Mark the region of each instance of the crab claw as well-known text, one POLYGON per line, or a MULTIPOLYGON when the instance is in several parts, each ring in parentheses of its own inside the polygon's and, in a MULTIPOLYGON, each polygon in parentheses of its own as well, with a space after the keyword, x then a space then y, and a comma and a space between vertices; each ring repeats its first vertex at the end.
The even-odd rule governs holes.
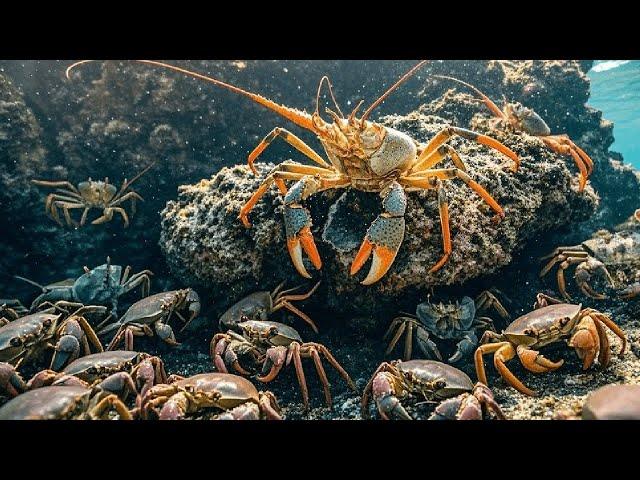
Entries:
POLYGON ((285 215, 285 223, 287 234, 287 247, 294 266, 300 275, 306 278, 312 278, 306 269, 303 262, 302 251, 306 253, 314 266, 318 271, 322 266, 322 262, 310 229, 311 222, 309 214, 303 209, 291 209, 290 215, 285 215), (303 212, 308 218, 308 222, 298 229, 287 218, 300 216, 298 212, 303 212))
POLYGON ((72 335, 63 335, 58 341, 55 347, 55 351, 52 358, 50 368, 55 371, 59 371, 61 370, 72 361, 76 360, 79 356, 80 352, 80 345, 77 338, 72 335))
POLYGON ((0 362, 0 394, 7 394, 11 397, 15 397, 27 390, 27 386, 19 374, 11 364, 3 362, 0 362))
POLYGON ((369 229, 361 246, 351 266, 350 274, 355 275, 362 267, 369 257, 373 253, 372 263, 369 271, 366 277, 361 283, 363 285, 370 285, 376 282, 385 275, 393 263, 402 242, 404 235, 405 222, 404 217, 387 217, 380 215, 373 223, 369 229))

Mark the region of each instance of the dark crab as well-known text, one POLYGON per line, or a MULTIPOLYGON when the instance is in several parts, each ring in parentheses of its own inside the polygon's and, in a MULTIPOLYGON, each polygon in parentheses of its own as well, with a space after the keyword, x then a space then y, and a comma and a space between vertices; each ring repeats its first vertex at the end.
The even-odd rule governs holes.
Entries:
POLYGON ((384 336, 384 340, 390 339, 385 354, 389 356, 405 332, 404 351, 403 359, 407 361, 411 359, 412 354, 414 334, 416 342, 421 352, 428 358, 435 358, 441 361, 442 356, 435 342, 430 339, 431 334, 437 339, 457 341, 455 352, 448 359, 449 363, 457 362, 470 356, 476 349, 478 342, 476 331, 480 329, 494 329, 493 321, 489 317, 477 315, 481 312, 485 312, 493 307, 504 320, 510 320, 509 314, 494 294, 489 291, 484 291, 474 300, 467 296, 454 303, 442 304, 435 304, 428 301, 418 304, 415 315, 406 314, 395 318, 384 336))
POLYGON ((440 362, 429 360, 411 360, 405 362, 398 360, 389 363, 385 362, 378 367, 365 388, 361 403, 362 418, 368 418, 369 401, 372 395, 382 419, 398 419, 411 420, 412 418, 400 401, 408 397, 438 404, 429 420, 482 420, 490 410, 499 419, 505 418, 488 387, 479 383, 475 385, 465 373, 454 367, 440 362))
POLYGON ((270 392, 259 392, 251 382, 244 378, 236 375, 225 373, 204 373, 187 378, 173 377, 168 384, 157 385, 151 388, 142 399, 141 416, 146 419, 156 417, 162 420, 175 420, 182 419, 189 415, 211 411, 217 413, 214 418, 220 420, 254 420, 263 419, 278 420, 282 419, 275 396, 270 392))
POLYGON ((167 375, 164 368, 164 364, 160 358, 142 352, 128 351, 108 351, 86 356, 76 360, 59 373, 51 370, 45 370, 38 373, 27 383, 27 387, 31 389, 51 385, 63 385, 98 386, 104 390, 120 394, 125 397, 129 392, 138 393, 142 396, 153 386, 167 381, 167 375))
POLYGON ((26 392, 11 400, 0 408, 0 420, 52 420, 75 419, 91 420, 102 419, 106 420, 112 418, 112 414, 117 414, 121 420, 131 420, 132 416, 120 399, 115 395, 97 388, 91 389, 80 386, 50 386, 26 392))
POLYGON ((486 331, 475 354, 475 366, 479 381, 488 386, 483 359, 483 355, 493 353, 494 366, 507 383, 523 394, 535 396, 535 392, 527 387, 510 372, 505 363, 517 356, 524 367, 534 373, 542 373, 556 370, 562 366, 563 360, 553 362, 542 355, 537 349, 553 343, 566 341, 568 346, 574 348, 578 356, 583 362, 583 370, 591 367, 597 355, 599 364, 604 368, 610 363, 610 345, 605 330, 605 326, 621 339, 622 343, 620 357, 625 353, 627 339, 623 331, 606 315, 594 309, 587 308, 583 309, 581 305, 566 304, 545 295, 538 295, 537 305, 546 305, 516 319, 500 334, 486 331))
POLYGON ((42 289, 43 293, 34 300, 31 306, 32 313, 43 305, 47 306, 58 301, 67 301, 95 305, 111 306, 111 315, 117 317, 117 307, 119 297, 140 286, 142 297, 148 296, 150 288, 150 278, 153 274, 150 270, 144 270, 130 276, 131 267, 127 266, 124 270, 120 265, 111 265, 111 259, 107 256, 107 263, 91 269, 85 266, 83 275, 74 280, 70 279, 44 286, 38 284, 30 280, 17 277, 42 289))
POLYGON ((173 330, 168 323, 174 313, 184 322, 183 330, 200 313, 200 300, 198 294, 191 288, 169 291, 156 294, 142 299, 131 306, 120 320, 98 331, 99 336, 116 330, 115 335, 106 350, 114 350, 124 340, 125 350, 133 350, 133 342, 134 336, 153 336, 155 332, 165 343, 175 346, 179 345, 175 338, 173 330), (189 313, 189 318, 185 319, 179 311, 185 308, 189 313))
POLYGON ((284 365, 288 365, 293 360, 304 403, 305 409, 309 408, 309 395, 301 358, 312 358, 323 388, 327 405, 331 408, 332 400, 328 379, 322 363, 321 357, 325 358, 338 372, 352 390, 356 390, 355 385, 347 373, 324 345, 312 342, 303 342, 298 332, 290 326, 275 322, 256 320, 249 320, 236 324, 233 330, 215 335, 211 341, 210 352, 217 370, 226 373, 228 368, 232 368, 241 375, 248 375, 252 373, 239 364, 241 358, 250 359, 251 368, 262 367, 261 375, 256 376, 256 380, 267 383, 275 379, 284 365))

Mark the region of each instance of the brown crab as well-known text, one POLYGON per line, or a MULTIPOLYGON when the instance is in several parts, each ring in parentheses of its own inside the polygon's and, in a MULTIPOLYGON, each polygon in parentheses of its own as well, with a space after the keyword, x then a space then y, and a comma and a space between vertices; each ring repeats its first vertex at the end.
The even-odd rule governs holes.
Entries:
POLYGON ((271 420, 278 420, 282 419, 275 396, 270 392, 259 392, 251 382, 241 376, 225 373, 205 373, 186 378, 172 376, 167 384, 157 385, 148 390, 142 400, 141 412, 144 419, 156 417, 162 420, 178 420, 197 413, 204 413, 208 410, 212 410, 217 413, 214 418, 220 420, 256 420, 265 418, 271 420))
POLYGON ((174 313, 184 322, 183 330, 200 313, 200 300, 198 294, 191 288, 186 289, 163 292, 142 299, 131 306, 119 321, 109 325, 98 331, 98 335, 104 335, 116 329, 115 335, 106 350, 114 350, 124 340, 125 350, 133 350, 133 340, 135 336, 153 336, 154 332, 167 344, 175 346, 179 345, 175 338, 173 330, 168 323, 174 313), (186 320, 178 310, 187 309, 190 317, 186 320))
POLYGON ((431 360, 418 360, 402 361, 398 360, 389 363, 385 362, 378 367, 365 388, 361 402, 361 410, 363 418, 368 418, 369 401, 372 395, 382 419, 398 419, 411 420, 412 418, 403 406, 401 400, 407 397, 413 397, 438 404, 429 420, 445 420, 449 419, 466 420, 482 420, 490 409, 500 420, 505 418, 488 387, 480 383, 474 384, 464 372, 450 365, 431 360))
MULTIPOLYGON (((275 127, 248 156, 248 166, 256 174, 255 161, 274 139, 281 138, 313 162, 313 166, 290 161, 279 164, 265 178, 257 190, 240 210, 239 218, 246 227, 250 227, 249 214, 264 194, 275 184, 284 198, 284 219, 288 249, 293 265, 302 277, 311 278, 303 262, 303 251, 308 255, 314 267, 320 270, 322 262, 311 231, 312 218, 304 203, 311 195, 332 189, 353 188, 365 192, 378 193, 382 200, 383 211, 370 226, 350 268, 351 275, 357 274, 372 256, 371 268, 361 284, 372 285, 383 277, 392 265, 403 241, 407 201, 406 192, 436 190, 443 238, 443 257, 431 268, 431 272, 438 271, 448 260, 453 249, 449 227, 449 213, 447 197, 442 183, 456 179, 463 182, 490 206, 499 217, 505 216, 503 209, 484 188, 467 173, 467 169, 459 154, 447 143, 454 135, 485 145, 503 154, 514 162, 514 170, 518 168, 519 159, 515 153, 493 138, 465 129, 452 126, 445 127, 430 140, 427 145, 421 146, 405 133, 369 120, 371 113, 398 87, 427 62, 421 61, 404 75, 382 95, 358 118, 357 114, 363 102, 359 103, 349 115, 345 116, 337 104, 327 77, 322 78, 319 85, 315 112, 311 114, 280 105, 261 96, 205 75, 161 62, 149 60, 135 60, 141 63, 170 70, 205 81, 243 96, 263 106, 316 135, 326 154, 327 161, 297 136, 283 128, 275 127), (324 121, 319 112, 319 98, 325 79, 338 113, 328 110, 331 122, 324 121), (434 168, 448 159, 454 163, 454 168, 434 168), (289 189, 286 182, 294 182, 289 189)), ((67 79, 73 69, 89 61, 85 60, 73 64, 66 69, 67 79)))
POLYGON ((117 396, 97 388, 92 389, 81 386, 50 386, 26 392, 11 400, 0 408, 0 420, 55 420, 72 419, 95 420, 99 419, 104 420, 110 419, 115 412, 121 420, 133 420, 127 408, 117 396))
POLYGON ((248 320, 236 324, 233 330, 215 335, 211 341, 210 352, 217 370, 226 373, 228 368, 232 368, 241 375, 248 375, 251 373, 240 365, 240 358, 249 358, 252 364, 262 367, 262 374, 257 376, 256 380, 267 383, 275 379, 284 365, 288 365, 293 361, 302 394, 305 409, 309 408, 309 395, 301 358, 312 358, 321 382, 327 405, 332 406, 330 387, 321 359, 322 356, 336 369, 352 390, 356 390, 355 385, 347 373, 324 345, 313 342, 303 342, 297 331, 291 327, 277 322, 254 320, 248 320))
POLYGON ((112 220, 114 213, 118 213, 122 218, 126 228, 129 224, 129 217, 126 211, 121 205, 127 201, 131 201, 132 213, 135 213, 136 200, 143 201, 142 197, 136 192, 130 189, 131 185, 154 166, 154 162, 129 181, 125 179, 120 189, 109 183, 108 177, 103 181, 95 181, 90 178, 86 181, 79 183, 77 187, 68 181, 31 180, 35 185, 56 188, 56 192, 48 195, 45 204, 45 211, 61 226, 65 226, 59 217, 58 208, 62 209, 67 226, 72 227, 83 226, 86 222, 87 216, 90 209, 95 208, 104 210, 102 215, 91 222, 93 224, 102 224, 112 220), (84 209, 79 224, 72 218, 69 210, 84 209))
POLYGON ((488 331, 482 336, 481 343, 475 353, 475 367, 479 381, 488 386, 483 359, 483 355, 493 353, 494 366, 507 383, 525 395, 535 396, 536 392, 530 389, 514 376, 505 363, 517 356, 524 367, 534 373, 542 373, 556 370, 562 366, 563 360, 553 362, 542 355, 537 349, 553 343, 567 341, 568 346, 574 348, 578 356, 583 362, 583 370, 591 367, 596 357, 603 368, 610 363, 610 347, 604 326, 608 327, 622 342, 620 357, 624 354, 627 341, 624 332, 606 315, 594 309, 588 308, 583 309, 581 305, 566 304, 540 293, 536 305, 546 305, 516 319, 500 334, 488 331))
POLYGON ((70 302, 57 302, 54 306, 44 311, 24 316, 0 328, 0 361, 7 362, 17 367, 25 363, 32 358, 36 358, 46 349, 53 349, 54 353, 51 360, 50 368, 58 370, 81 355, 91 354, 91 346, 99 352, 104 350, 93 329, 83 316, 90 312, 102 315, 106 312, 106 308, 101 306, 85 306, 81 304, 70 302), (76 308, 70 314, 68 308, 76 308))
POLYGON ((500 122, 504 123, 507 127, 517 132, 522 132, 540 139, 548 148, 557 153, 571 156, 579 170, 579 191, 583 190, 589 177, 593 171, 594 164, 591 158, 565 134, 557 135, 551 135, 551 130, 544 120, 533 110, 517 102, 505 103, 504 108, 500 109, 496 104, 477 88, 468 83, 450 76, 438 75, 432 77, 450 80, 463 85, 473 90, 500 122))

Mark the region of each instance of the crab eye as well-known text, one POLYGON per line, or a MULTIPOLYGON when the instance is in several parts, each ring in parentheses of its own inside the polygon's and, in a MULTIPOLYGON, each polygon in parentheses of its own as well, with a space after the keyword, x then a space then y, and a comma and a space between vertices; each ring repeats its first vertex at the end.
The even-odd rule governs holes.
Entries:
POLYGON ((21 345, 22 345, 23 342, 21 338, 17 337, 15 337, 10 340, 11 347, 12 346, 17 347, 21 345))
POLYGON ((95 367, 90 367, 87 369, 87 373, 92 374, 96 374, 97 372, 97 368, 95 367))
POLYGON ((525 329, 523 333, 526 335, 531 335, 533 333, 532 329, 528 328, 526 329, 525 329))
POLYGON ((43 321, 43 326, 46 328, 50 327, 52 322, 51 323, 51 319, 48 318, 43 321))
POLYGON ((243 322, 249 321, 249 317, 247 315, 243 314, 242 316, 241 314, 240 321, 243 322))

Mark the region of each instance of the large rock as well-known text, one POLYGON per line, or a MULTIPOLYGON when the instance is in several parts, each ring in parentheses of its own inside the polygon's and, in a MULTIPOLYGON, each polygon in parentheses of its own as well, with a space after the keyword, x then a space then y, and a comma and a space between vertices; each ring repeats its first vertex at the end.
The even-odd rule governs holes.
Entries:
MULTIPOLYGON (((323 287, 315 298, 342 313, 383 313, 403 305, 411 305, 431 287, 463 282, 495 271, 511 261, 514 253, 522 249, 532 237, 570 222, 587 219, 596 210, 597 198, 591 187, 578 194, 575 175, 567 169, 565 158, 540 147, 542 143, 536 138, 508 135, 508 143, 521 156, 522 168, 515 174, 510 171, 510 160, 483 146, 457 138, 450 142, 461 154, 473 178, 483 185, 505 209, 506 217, 500 222, 479 198, 459 180, 446 183, 450 206, 453 252, 448 263, 438 272, 429 275, 428 270, 442 256, 442 240, 434 191, 408 194, 405 238, 392 268, 380 282, 368 287, 358 284, 364 275, 350 277, 349 267, 369 225, 380 211, 380 200, 377 195, 349 190, 316 195, 308 202, 314 221, 313 232, 325 265, 314 277, 323 279, 323 287)), ((246 230, 237 219, 238 212, 273 165, 260 165, 260 176, 254 177, 245 166, 225 168, 211 179, 180 188, 179 199, 168 203, 163 213, 161 244, 173 273, 185 283, 203 285, 223 299, 230 294, 234 299, 260 286, 273 287, 280 279, 296 285, 301 280, 290 263, 286 249, 280 199, 275 188, 265 196, 251 214, 253 228, 246 230)), ((382 122, 411 135, 423 143, 448 123, 443 119, 416 111, 404 116, 388 116, 382 122)))

